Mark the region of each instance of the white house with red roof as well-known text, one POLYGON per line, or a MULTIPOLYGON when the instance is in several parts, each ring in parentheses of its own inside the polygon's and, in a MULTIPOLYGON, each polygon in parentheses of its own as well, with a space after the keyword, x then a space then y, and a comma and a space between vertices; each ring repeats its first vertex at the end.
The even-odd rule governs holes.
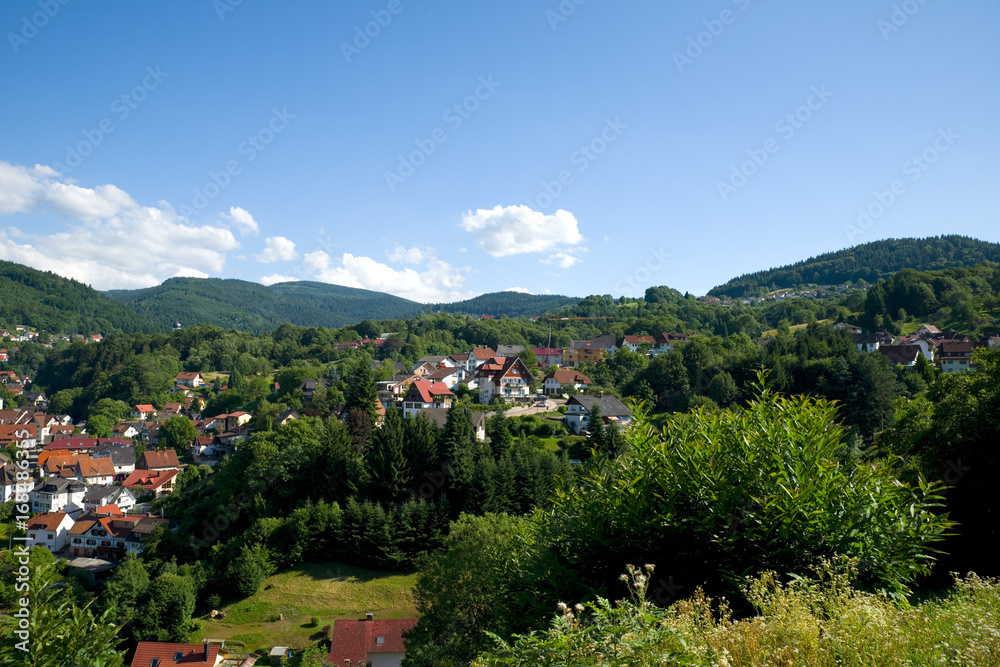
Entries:
POLYGON ((200 373, 201 372, 182 372, 177 375, 176 380, 176 384, 194 388, 200 387, 204 385, 204 380, 200 373))
POLYGON ((136 470, 132 473, 122 482, 122 486, 131 490, 134 494, 141 495, 143 490, 150 491, 157 498, 170 494, 175 490, 176 478, 180 471, 175 469, 168 470, 136 470))
POLYGON ((488 347, 477 347, 468 353, 466 366, 466 370, 471 373, 475 371, 478 367, 496 355, 496 351, 488 347))
POLYGON ((444 383, 434 383, 424 379, 418 379, 413 381, 403 399, 404 418, 415 417, 423 410, 429 408, 449 408, 455 396, 444 383))
POLYGON ((417 625, 417 619, 374 619, 373 614, 368 614, 366 620, 335 620, 330 651, 327 658, 329 664, 338 667, 343 666, 400 667, 406 654, 405 640, 403 635, 417 625))
POLYGON ((594 384, 592 380, 584 374, 572 369, 559 369, 548 374, 544 381, 543 388, 546 396, 551 396, 561 394, 567 386, 571 387, 575 394, 594 384))
POLYGON ((510 357, 494 357, 482 365, 477 371, 476 377, 479 384, 480 404, 489 405, 497 396, 508 402, 531 400, 530 387, 533 377, 525 363, 517 356, 510 357))
POLYGON ((46 547, 49 551, 54 553, 61 550, 67 546, 69 539, 69 531, 74 525, 74 520, 67 514, 63 512, 46 512, 32 517, 27 524, 27 548, 38 546, 46 547))
POLYGON ((651 350, 657 343, 656 339, 652 336, 644 336, 626 335, 623 339, 622 346, 632 352, 638 352, 642 344, 647 344, 651 350))
POLYGON ((135 405, 131 415, 133 419, 144 420, 151 419, 156 416, 157 412, 156 408, 152 405, 148 404, 141 404, 139 405, 135 405))
POLYGON ((544 348, 534 348, 532 349, 539 363, 542 367, 559 366, 563 364, 563 348, 552 348, 546 347, 544 348))

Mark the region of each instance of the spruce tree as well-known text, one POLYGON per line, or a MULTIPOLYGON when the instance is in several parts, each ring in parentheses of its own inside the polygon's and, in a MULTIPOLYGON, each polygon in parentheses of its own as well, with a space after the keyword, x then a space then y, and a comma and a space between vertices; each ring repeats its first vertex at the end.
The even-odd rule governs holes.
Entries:
POLYGON ((404 454, 404 436, 402 422, 399 412, 394 408, 390 408, 381 426, 375 430, 372 440, 372 446, 368 456, 372 487, 377 500, 388 502, 397 502, 403 499, 409 480, 409 467, 404 454))
POLYGON ((495 413, 487 422, 486 431, 494 459, 499 461, 510 448, 513 442, 513 438, 509 429, 509 424, 503 412, 501 411, 495 413))
POLYGON ((588 416, 587 429, 588 433, 587 440, 589 446, 599 451, 603 451, 606 444, 605 430, 600 408, 599 404, 595 402, 592 407, 588 416))
POLYGON ((368 412, 372 425, 377 421, 376 404, 378 400, 374 374, 369 363, 363 361, 357 364, 349 380, 345 400, 347 410, 356 409, 362 409, 368 412))

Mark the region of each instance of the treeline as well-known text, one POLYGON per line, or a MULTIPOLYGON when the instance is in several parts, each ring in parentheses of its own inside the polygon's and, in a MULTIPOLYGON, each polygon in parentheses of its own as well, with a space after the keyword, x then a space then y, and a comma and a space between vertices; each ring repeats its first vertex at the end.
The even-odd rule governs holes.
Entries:
POLYGON ((985 242, 958 235, 944 235, 940 237, 892 239, 872 242, 844 250, 825 254, 786 266, 744 275, 712 289, 708 295, 737 297, 763 294, 775 289, 790 288, 807 284, 837 284, 862 281, 874 283, 906 268, 921 271, 970 266, 986 261, 1000 262, 1000 244, 985 242))
POLYGON ((512 318, 540 316, 545 313, 551 313, 565 306, 578 303, 581 299, 557 295, 535 295, 511 291, 484 294, 464 301, 440 304, 430 304, 420 310, 425 313, 444 312, 476 316, 487 315, 496 317, 505 316, 512 318))
POLYGON ((37 331, 42 331, 52 334, 96 334, 147 332, 157 330, 150 320, 97 291, 79 282, 10 262, 0 260, 0 326, 13 332, 16 325, 26 325, 37 331))

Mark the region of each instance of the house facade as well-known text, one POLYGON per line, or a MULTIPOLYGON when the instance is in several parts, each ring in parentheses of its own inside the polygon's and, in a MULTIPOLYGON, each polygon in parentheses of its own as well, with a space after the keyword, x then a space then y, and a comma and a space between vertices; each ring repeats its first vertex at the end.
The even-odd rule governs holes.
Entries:
POLYGON ((69 532, 74 524, 73 519, 67 514, 63 512, 46 512, 33 517, 29 521, 27 525, 27 541, 26 545, 29 549, 36 546, 43 546, 53 553, 63 550, 69 542, 69 532))
POLYGON ((604 423, 615 422, 621 427, 627 426, 632 421, 632 414, 628 407, 623 404, 616 398, 602 393, 598 395, 582 395, 570 397, 566 405, 567 409, 565 421, 570 430, 577 435, 584 434, 592 411, 595 405, 600 407, 600 413, 604 423))
POLYGON ((545 378, 543 386, 545 396, 552 396, 562 394, 565 386, 571 388, 573 394, 584 390, 593 384, 593 381, 586 375, 577 371, 569 369, 560 369, 548 374, 545 378))
POLYGON ((333 666, 358 665, 376 667, 400 667, 406 654, 404 635, 417 624, 417 619, 374 619, 373 614, 368 614, 366 620, 335 620, 330 651, 326 661, 333 666))
POLYGON ((515 356, 506 358, 496 357, 481 366, 477 372, 476 377, 479 387, 480 404, 488 405, 496 399, 501 399, 506 402, 519 402, 531 400, 530 385, 533 380, 530 370, 520 358, 515 356))
POLYGON ((83 511, 83 498, 87 489, 86 485, 80 481, 58 477, 49 477, 38 481, 29 495, 32 511, 36 513, 51 512, 64 512, 74 517, 83 511))
POLYGON ((447 408, 451 406, 454 396, 448 387, 440 383, 433 383, 424 379, 417 379, 412 382, 403 400, 403 410, 404 418, 414 417, 423 410, 430 408, 447 408))

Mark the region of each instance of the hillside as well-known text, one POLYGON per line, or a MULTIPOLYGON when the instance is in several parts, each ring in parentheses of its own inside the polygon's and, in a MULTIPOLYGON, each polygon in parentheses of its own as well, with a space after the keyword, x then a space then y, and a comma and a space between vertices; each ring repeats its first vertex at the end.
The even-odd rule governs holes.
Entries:
POLYGON ((421 312, 447 312, 455 314, 503 316, 514 318, 538 316, 565 306, 578 304, 582 299, 558 295, 536 295, 511 291, 488 293, 468 300, 447 304, 437 304, 425 307, 421 312))
POLYGON ((279 284, 268 287, 247 281, 228 279, 173 278, 156 287, 131 291, 112 291, 109 295, 162 326, 172 326, 176 320, 186 325, 209 323, 224 327, 256 332, 271 331, 287 321, 300 326, 341 327, 367 318, 384 319, 403 317, 421 307, 418 303, 381 293, 320 283, 302 282, 279 284))
POLYGON ((905 268, 923 271, 970 266, 983 261, 1000 262, 1000 244, 985 242, 959 235, 948 235, 921 239, 909 238, 882 240, 839 251, 828 253, 789 265, 743 275, 711 290, 708 295, 736 297, 759 294, 775 289, 811 283, 820 284, 839 284, 849 281, 863 280, 873 283, 905 268))
POLYGON ((107 334, 118 332, 132 333, 157 331, 163 329, 130 308, 80 282, 11 262, 0 261, 0 325, 9 328, 21 324, 53 333, 107 334))
POLYGON ((504 292, 483 295, 460 303, 426 305, 384 293, 316 282, 294 282, 265 286, 251 282, 233 279, 173 278, 156 287, 133 291, 118 290, 107 294, 162 327, 171 327, 176 320, 186 325, 205 323, 254 332, 269 332, 286 322, 302 326, 338 328, 365 320, 401 319, 424 313, 440 312, 517 317, 540 315, 552 309, 580 301, 569 297, 504 292))

